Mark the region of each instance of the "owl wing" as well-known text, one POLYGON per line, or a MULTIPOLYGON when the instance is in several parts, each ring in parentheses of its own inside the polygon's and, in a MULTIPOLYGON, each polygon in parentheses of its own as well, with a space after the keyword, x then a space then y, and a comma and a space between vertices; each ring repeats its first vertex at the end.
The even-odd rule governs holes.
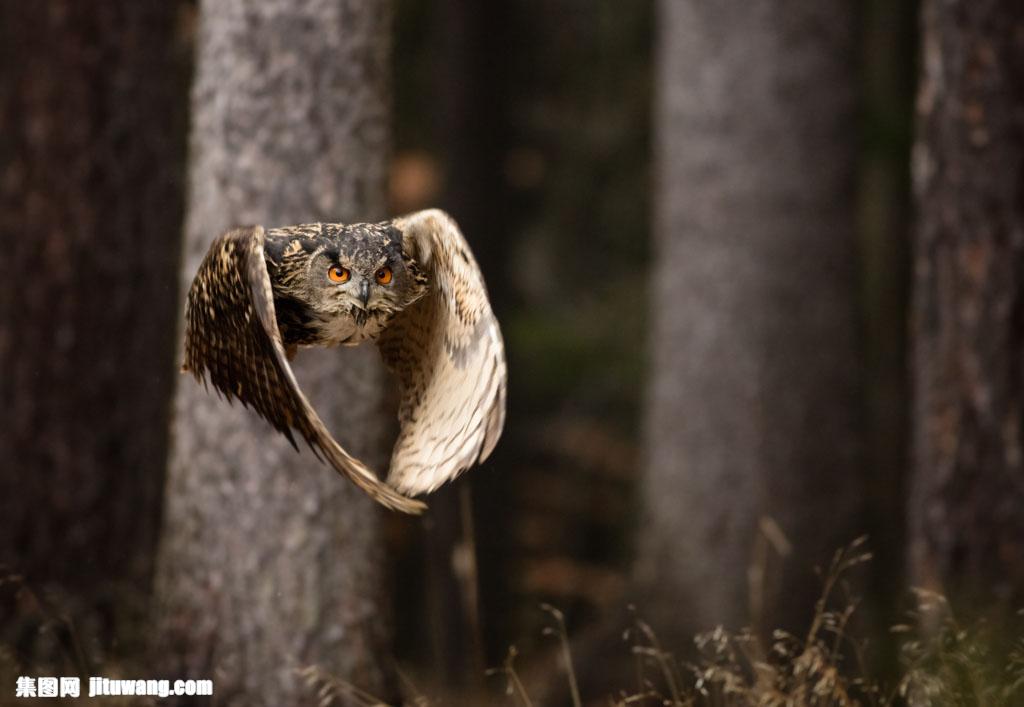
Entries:
POLYGON ((388 483, 408 495, 429 492, 489 456, 502 432, 505 415, 507 369, 501 332, 489 302, 482 274, 457 224, 441 210, 426 210, 392 221, 402 234, 403 250, 428 274, 429 292, 396 315, 377 341, 386 364, 398 376, 401 395, 399 410, 400 432, 392 454, 388 483))
POLYGON ((230 401, 234 397, 263 417, 295 445, 292 428, 300 432, 317 456, 323 455, 332 466, 383 505, 399 511, 418 513, 425 507, 421 502, 407 498, 382 482, 362 463, 348 454, 334 439, 299 387, 286 356, 277 323, 271 284, 264 256, 264 228, 256 226, 228 231, 213 243, 190 288, 186 310, 185 361, 183 368, 205 383, 205 376, 230 401))

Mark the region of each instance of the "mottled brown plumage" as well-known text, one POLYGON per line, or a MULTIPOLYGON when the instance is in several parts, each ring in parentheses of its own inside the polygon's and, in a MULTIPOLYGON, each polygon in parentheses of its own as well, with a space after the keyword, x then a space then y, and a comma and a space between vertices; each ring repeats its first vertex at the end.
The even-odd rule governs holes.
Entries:
POLYGON ((455 223, 444 212, 429 210, 379 224, 309 224, 266 231, 259 226, 230 230, 213 243, 192 284, 187 304, 184 369, 253 409, 294 442, 292 430, 297 430, 312 449, 383 505, 410 513, 422 511, 423 504, 406 496, 430 491, 491 454, 504 424, 507 373, 500 329, 492 312, 479 268, 455 223), (398 378, 402 395, 399 410, 401 430, 392 455, 387 484, 339 447, 295 381, 285 351, 304 346, 354 345, 376 339, 385 362, 398 378))

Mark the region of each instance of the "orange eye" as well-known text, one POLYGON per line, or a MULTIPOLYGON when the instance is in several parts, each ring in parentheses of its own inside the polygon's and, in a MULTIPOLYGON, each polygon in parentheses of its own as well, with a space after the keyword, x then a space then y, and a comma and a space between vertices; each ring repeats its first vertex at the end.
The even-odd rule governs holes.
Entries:
POLYGON ((344 283, 348 281, 350 277, 350 273, 349 270, 338 266, 331 266, 328 271, 328 276, 331 281, 338 283, 344 283))
POLYGON ((393 275, 392 270, 388 267, 384 267, 379 269, 376 273, 376 278, 378 282, 383 285, 389 284, 392 280, 393 275))

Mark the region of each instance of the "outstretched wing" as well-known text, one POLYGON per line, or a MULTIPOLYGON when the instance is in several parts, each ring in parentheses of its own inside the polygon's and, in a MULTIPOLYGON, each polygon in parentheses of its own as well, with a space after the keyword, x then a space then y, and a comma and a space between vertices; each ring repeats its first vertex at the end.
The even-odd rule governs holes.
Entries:
POLYGON ((428 274, 429 293, 396 315, 377 341, 386 364, 398 376, 401 392, 399 415, 401 430, 392 455, 388 484, 409 495, 431 491, 489 456, 502 432, 505 414, 507 369, 501 332, 489 302, 482 274, 455 222, 440 210, 427 210, 394 220, 393 224, 402 232, 403 250, 428 274))
POLYGON ((276 319, 271 284, 264 257, 264 228, 257 226, 229 231, 214 241, 189 290, 186 317, 184 370, 191 372, 200 381, 208 374, 210 382, 231 401, 233 397, 252 408, 295 444, 292 428, 299 432, 318 456, 323 455, 332 466, 383 505, 399 511, 418 514, 425 506, 421 502, 407 498, 383 483, 362 463, 348 454, 333 438, 299 387, 286 357, 276 319))

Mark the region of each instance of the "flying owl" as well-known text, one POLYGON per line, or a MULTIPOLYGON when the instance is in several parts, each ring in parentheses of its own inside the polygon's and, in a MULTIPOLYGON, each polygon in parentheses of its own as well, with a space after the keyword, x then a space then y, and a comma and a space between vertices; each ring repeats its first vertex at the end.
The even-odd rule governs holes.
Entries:
POLYGON ((187 298, 184 369, 205 383, 207 379, 230 400, 235 397, 261 415, 295 445, 292 429, 298 431, 314 451, 385 507, 416 514, 426 506, 409 496, 431 491, 489 456, 502 432, 505 416, 507 371, 502 336, 488 299, 482 274, 457 224, 443 211, 428 210, 376 224, 317 223, 265 230, 258 225, 229 231, 214 242, 196 274, 187 298), (398 378, 400 432, 393 451, 386 483, 337 443, 299 387, 289 363, 300 347, 355 345, 374 340, 386 365, 398 378))

